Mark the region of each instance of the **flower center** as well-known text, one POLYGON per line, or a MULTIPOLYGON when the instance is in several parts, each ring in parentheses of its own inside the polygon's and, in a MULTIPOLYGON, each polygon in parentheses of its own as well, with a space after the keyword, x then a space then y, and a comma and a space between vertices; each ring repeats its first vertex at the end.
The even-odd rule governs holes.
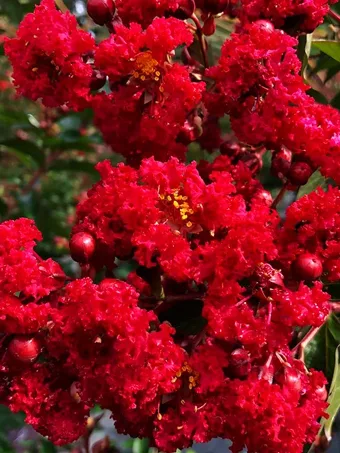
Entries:
POLYGON ((181 194, 180 193, 179 189, 177 189, 168 195, 162 194, 159 195, 160 199, 165 202, 169 210, 169 207, 176 224, 176 219, 180 218, 185 224, 186 228, 192 228, 193 226, 192 216, 195 212, 189 204, 188 201, 188 197, 181 194))
POLYGON ((143 52, 136 57, 135 68, 133 73, 133 77, 142 81, 151 79, 157 82, 160 80, 161 74, 159 70, 159 65, 157 61, 152 56, 151 51, 143 52))
POLYGON ((187 374, 188 378, 189 385, 188 385, 190 390, 197 386, 199 377, 199 373, 193 370, 187 362, 184 362, 184 363, 180 370, 176 373, 176 377, 173 380, 175 383, 177 379, 182 377, 184 375, 182 374, 187 374))

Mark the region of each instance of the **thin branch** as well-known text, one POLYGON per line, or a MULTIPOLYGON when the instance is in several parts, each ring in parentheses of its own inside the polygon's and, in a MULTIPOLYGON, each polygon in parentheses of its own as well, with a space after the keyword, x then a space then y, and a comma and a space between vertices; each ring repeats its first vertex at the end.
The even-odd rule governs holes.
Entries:
POLYGON ((271 207, 274 209, 276 208, 279 203, 280 203, 284 196, 287 190, 287 184, 284 184, 277 196, 273 202, 271 207))
POLYGON ((339 23, 340 23, 340 15, 335 12, 335 11, 330 8, 328 14, 329 18, 330 17, 339 23))
POLYGON ((55 3, 60 10, 64 13, 69 11, 68 7, 65 4, 63 0, 55 0, 55 3))
POLYGON ((195 24, 196 26, 196 34, 198 38, 200 46, 204 64, 205 68, 209 68, 209 64, 207 54, 207 48, 206 43, 202 29, 202 27, 199 20, 195 14, 192 14, 191 18, 195 24))
POLYGON ((304 361, 304 353, 305 349, 308 344, 317 334, 321 328, 323 326, 319 326, 317 327, 312 327, 309 331, 297 345, 291 351, 294 356, 297 352, 298 354, 298 358, 303 361, 304 361))

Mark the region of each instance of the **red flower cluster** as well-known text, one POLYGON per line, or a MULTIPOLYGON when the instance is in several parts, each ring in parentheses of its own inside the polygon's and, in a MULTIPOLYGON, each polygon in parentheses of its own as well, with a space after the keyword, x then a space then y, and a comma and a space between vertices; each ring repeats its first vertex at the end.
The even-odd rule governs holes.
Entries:
POLYGON ((339 166, 340 158, 339 134, 340 114, 332 108, 319 105, 305 93, 307 87, 299 74, 301 67, 294 47, 298 42, 279 30, 269 30, 257 22, 244 28, 242 32, 235 34, 223 46, 219 64, 208 71, 208 75, 214 79, 216 84, 214 92, 207 94, 208 108, 217 115, 230 114, 234 131, 240 140, 253 145, 262 145, 270 149, 279 149, 283 144, 295 154, 303 155, 310 159, 316 168, 320 166, 322 173, 339 181, 339 166))
POLYGON ((325 193, 320 187, 317 191, 305 196, 288 208, 287 212, 287 216, 282 233, 280 244, 281 249, 280 258, 282 265, 288 269, 296 258, 307 253, 314 255, 316 259, 320 261, 323 271, 327 274, 327 281, 338 281, 340 278, 340 251, 339 247, 340 233, 340 217, 339 206, 340 194, 338 188, 331 188, 325 193))
POLYGON ((183 160, 187 147, 177 139, 188 118, 195 116, 195 110, 199 105, 205 85, 204 83, 192 82, 188 70, 176 63, 169 63, 169 55, 181 44, 190 45, 193 39, 192 35, 181 21, 174 18, 156 18, 144 32, 138 24, 132 24, 129 29, 121 25, 116 27, 116 33, 100 43, 96 52, 95 63, 98 68, 108 75, 111 85, 112 93, 108 95, 101 92, 93 101, 96 124, 102 132, 105 140, 110 144, 113 150, 126 156, 130 163, 139 164, 141 157, 153 155, 162 160, 175 155, 183 160))
MULTIPOLYGON (((234 13, 238 15, 244 22, 251 22, 260 19, 267 19, 271 21, 276 28, 281 28, 290 34, 305 33, 310 33, 319 25, 323 22, 323 18, 329 12, 329 6, 327 0, 282 0, 278 3, 268 0, 243 0, 240 2, 233 2, 237 5, 232 9, 234 13)), ((336 3, 336 0, 333 0, 329 3, 336 3)))
POLYGON ((295 48, 298 40, 288 35, 315 28, 329 8, 323 0, 271 2, 257 0, 240 2, 197 0, 199 20, 192 0, 140 0, 92 2, 87 5, 92 18, 108 27, 111 36, 96 45, 90 34, 79 29, 73 16, 56 11, 53 0, 43 0, 34 13, 26 16, 15 38, 6 42, 6 52, 13 65, 18 92, 49 106, 66 105, 74 109, 93 108, 95 123, 112 149, 126 157, 126 163, 113 167, 107 160, 96 165, 101 178, 79 203, 70 242, 70 256, 81 265, 82 279, 69 279, 55 261, 41 259, 33 249, 42 236, 30 220, 21 219, 0 224, 0 359, 0 401, 15 411, 24 410, 28 422, 58 445, 73 441, 84 432, 87 416, 94 403, 111 410, 119 432, 150 439, 152 444, 166 453, 217 437, 232 439, 234 453, 246 447, 250 453, 301 453, 304 443, 312 442, 325 409, 325 379, 322 373, 307 369, 296 353, 296 329, 322 326, 330 310, 330 295, 323 290, 322 280, 337 281, 340 277, 340 241, 339 188, 320 189, 290 205, 285 220, 280 220, 275 202, 257 177, 267 148, 273 151, 271 171, 291 188, 305 184, 316 168, 339 183, 340 115, 330 107, 320 106, 307 94, 295 48), (214 16, 223 13, 240 17, 236 32, 224 43, 218 64, 209 69, 204 36, 214 32, 214 16), (206 161, 184 164, 188 145, 195 141, 210 154, 206 161), (227 113, 240 143, 221 135, 219 120, 227 113), (115 280, 115 271, 124 262, 133 270, 124 281, 115 280))
POLYGON ((75 109, 85 106, 89 94, 92 71, 91 67, 85 63, 84 56, 93 50, 95 45, 94 40, 90 34, 78 28, 75 17, 68 13, 64 14, 56 10, 54 0, 44 0, 41 4, 37 6, 33 14, 28 14, 20 24, 16 38, 5 41, 5 51, 13 66, 13 78, 19 94, 26 96, 34 100, 41 98, 44 104, 49 107, 54 107, 66 104, 75 109))

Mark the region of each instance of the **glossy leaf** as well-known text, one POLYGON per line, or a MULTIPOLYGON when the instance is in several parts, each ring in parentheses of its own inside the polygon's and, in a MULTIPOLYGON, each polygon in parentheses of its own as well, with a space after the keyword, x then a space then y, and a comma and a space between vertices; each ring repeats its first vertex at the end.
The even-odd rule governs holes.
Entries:
POLYGON ((298 199, 305 195, 310 193, 320 186, 324 189, 328 188, 327 187, 327 182, 325 177, 321 175, 320 171, 315 171, 304 186, 301 186, 299 190, 297 195, 297 199, 298 199))
POLYGON ((340 408, 340 375, 339 356, 339 352, 340 346, 336 349, 335 358, 335 366, 332 383, 330 388, 329 397, 327 401, 329 405, 326 411, 329 416, 329 419, 322 418, 321 425, 328 440, 330 440, 332 436, 332 427, 340 408))
POLYGON ((316 47, 324 53, 332 58, 337 61, 340 62, 340 42, 336 41, 320 40, 316 40, 314 41, 313 42, 313 46, 316 47))

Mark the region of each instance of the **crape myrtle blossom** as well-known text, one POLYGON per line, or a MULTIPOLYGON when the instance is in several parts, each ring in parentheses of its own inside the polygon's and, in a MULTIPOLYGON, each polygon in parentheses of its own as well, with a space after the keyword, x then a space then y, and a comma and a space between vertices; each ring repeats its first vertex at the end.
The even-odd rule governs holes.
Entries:
POLYGON ((326 379, 323 373, 306 367, 298 333, 317 330, 326 321, 334 303, 324 284, 340 280, 339 188, 318 189, 291 204, 282 220, 275 208, 287 188, 294 190, 306 183, 316 169, 339 184, 339 114, 335 109, 317 104, 307 93, 296 52, 297 34, 313 31, 330 8, 323 0, 248 1, 174 0, 88 1, 88 13, 96 24, 107 26, 105 39, 99 40, 80 28, 72 14, 59 12, 52 0, 44 0, 23 20, 15 38, 6 40, 5 51, 13 67, 13 78, 18 93, 49 107, 63 106, 71 110, 93 109, 95 124, 114 153, 120 153, 125 160, 114 167, 108 159, 95 165, 100 178, 78 202, 69 244, 70 256, 80 265, 79 278, 68 277, 56 261, 40 257, 35 248, 43 236, 30 219, 9 220, 0 224, 0 402, 14 411, 25 411, 27 422, 58 446, 70 443, 86 433, 87 420, 94 405, 110 410, 118 432, 150 440, 151 445, 167 453, 218 437, 232 440, 232 453, 246 449, 250 453, 301 453, 305 445, 314 441, 327 407, 326 379), (216 18, 226 14, 235 19, 235 32, 224 42, 218 62, 209 67, 205 36, 213 34, 216 18), (283 188, 274 200, 259 176, 267 149, 272 153, 271 172, 283 182, 283 188), (227 113, 233 130, 226 135, 221 133, 221 120, 227 113), (133 270, 119 281, 116 272, 123 263, 133 270), (188 163, 196 146, 202 150, 202 159, 188 163))

